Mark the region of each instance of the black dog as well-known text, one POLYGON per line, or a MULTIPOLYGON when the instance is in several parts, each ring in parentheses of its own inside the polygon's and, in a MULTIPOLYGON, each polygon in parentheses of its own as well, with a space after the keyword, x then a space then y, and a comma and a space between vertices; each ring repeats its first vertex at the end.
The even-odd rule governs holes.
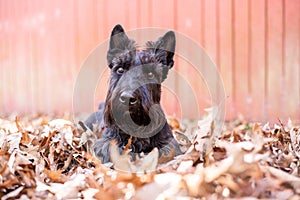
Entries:
POLYGON ((109 148, 111 140, 115 140, 121 152, 128 143, 130 143, 131 154, 135 160, 135 154, 143 152, 148 153, 157 147, 160 155, 171 156, 175 156, 181 154, 179 147, 166 120, 165 116, 160 106, 161 90, 161 84, 166 78, 169 70, 174 64, 173 58, 175 49, 175 34, 171 30, 155 42, 147 42, 145 49, 138 49, 135 41, 129 39, 120 25, 116 25, 111 34, 109 49, 107 55, 108 64, 111 70, 111 74, 108 93, 106 99, 105 104, 100 104, 98 111, 90 116, 85 122, 88 127, 92 129, 93 124, 98 122, 100 128, 103 124, 105 128, 101 137, 95 142, 94 147, 95 153, 103 163, 110 162, 109 148), (131 143, 128 141, 131 137, 131 143))

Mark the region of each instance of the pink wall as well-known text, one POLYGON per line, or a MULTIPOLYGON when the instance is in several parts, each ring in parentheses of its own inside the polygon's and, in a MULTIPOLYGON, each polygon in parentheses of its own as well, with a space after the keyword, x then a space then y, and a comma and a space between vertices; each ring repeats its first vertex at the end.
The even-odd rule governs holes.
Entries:
MULTIPOLYGON (((232 119, 240 113, 253 120, 260 120, 292 117, 300 120, 300 0, 294 0, 244 0, 219 0, 153 1, 124 0, 96 1, 79 1, 67 0, 63 1, 15 0, 8 1, 0 0, 0 113, 10 113, 14 111, 21 113, 43 112, 43 113, 72 111, 73 90, 77 75, 80 69, 80 65, 95 47, 107 39, 113 26, 118 23, 122 24, 126 30, 147 27, 160 27, 168 29, 173 29, 190 37, 203 46, 217 65, 224 82, 227 96, 226 103, 228 119, 232 119)), ((197 96, 199 100, 201 109, 209 105, 210 97, 204 83, 198 81, 199 77, 184 67, 189 64, 177 57, 177 64, 175 68, 184 76, 189 76, 193 88, 197 88, 197 96)), ((180 115, 179 101, 176 96, 166 91, 163 99, 163 104, 168 113, 180 115)), ((108 74, 100 82, 101 90, 96 91, 95 100, 103 100, 105 96, 108 74)), ((179 81, 177 87, 177 91, 181 90, 179 81)))

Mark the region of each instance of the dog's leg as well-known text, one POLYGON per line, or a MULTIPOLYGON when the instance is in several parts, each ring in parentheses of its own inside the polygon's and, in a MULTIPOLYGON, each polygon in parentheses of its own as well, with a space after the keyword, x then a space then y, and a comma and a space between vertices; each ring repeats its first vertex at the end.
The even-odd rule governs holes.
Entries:
POLYGON ((110 155, 110 146, 112 141, 114 141, 117 143, 119 150, 120 155, 123 152, 124 148, 125 147, 121 145, 121 139, 118 133, 117 133, 111 129, 105 129, 102 136, 98 139, 95 142, 93 147, 95 154, 101 161, 103 163, 111 162, 110 155))
POLYGON ((110 161, 110 139, 105 137, 101 137, 95 141, 94 146, 93 148, 96 156, 100 159, 101 163, 111 162, 110 161))
POLYGON ((99 131, 101 127, 104 124, 103 119, 104 103, 100 103, 98 109, 99 110, 93 113, 86 119, 84 123, 85 123, 85 124, 90 130, 95 131, 99 131), (93 130, 93 125, 96 124, 97 124, 97 130, 93 130))
POLYGON ((182 153, 180 149, 179 145, 175 139, 173 138, 171 138, 171 139, 168 143, 164 145, 160 148, 159 149, 159 154, 160 158, 162 156, 174 158, 173 157, 183 154, 182 153))

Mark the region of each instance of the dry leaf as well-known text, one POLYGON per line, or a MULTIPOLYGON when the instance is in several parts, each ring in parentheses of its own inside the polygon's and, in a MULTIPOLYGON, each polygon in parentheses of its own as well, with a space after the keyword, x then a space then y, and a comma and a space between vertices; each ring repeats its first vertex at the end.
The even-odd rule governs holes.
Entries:
POLYGON ((300 178, 299 145, 300 141, 299 128, 290 120, 285 124, 279 120, 279 125, 272 126, 268 123, 262 126, 258 123, 249 123, 242 117, 227 123, 220 137, 216 138, 214 119, 213 114, 209 113, 207 117, 199 121, 198 128, 192 123, 186 123, 187 119, 173 121, 179 141, 184 147, 191 138, 192 144, 184 154, 172 159, 173 151, 168 155, 164 155, 159 158, 157 149, 146 155, 141 154, 133 162, 130 150, 130 140, 121 156, 117 146, 112 146, 111 151, 114 167, 130 173, 123 173, 100 164, 99 160, 88 153, 82 145, 93 142, 96 135, 102 133, 95 133, 80 127, 67 120, 57 119, 47 116, 22 116, 21 118, 9 117, 0 120, 0 196, 5 199, 78 199, 82 198, 91 199, 169 199, 187 197, 210 199, 241 199, 245 198, 266 199, 299 199, 300 178), (172 160, 157 167, 158 160, 163 158, 172 160))
POLYGON ((9 148, 8 152, 11 153, 16 149, 19 149, 20 144, 22 136, 22 133, 20 132, 16 132, 18 133, 13 133, 7 136, 7 140, 9 144, 9 148))
POLYGON ((44 172, 49 179, 54 182, 62 182, 62 184, 65 180, 65 177, 63 175, 61 170, 56 170, 54 171, 45 169, 44 172))
POLYGON ((187 188, 189 192, 190 195, 195 197, 196 196, 202 195, 206 193, 203 191, 202 190, 201 185, 202 187, 203 178, 203 174, 188 174, 183 177, 183 180, 184 178, 186 185, 187 183, 187 188))
POLYGON ((158 163, 158 156, 159 154, 157 148, 154 148, 150 153, 146 155, 141 158, 137 158, 133 163, 132 158, 128 153, 131 151, 124 151, 120 156, 119 150, 115 142, 112 142, 110 146, 110 156, 112 161, 114 165, 114 168, 120 171, 128 173, 137 173, 152 172, 156 170, 156 167, 158 163))
POLYGON ((5 200, 11 198, 16 198, 24 188, 24 186, 22 186, 13 191, 7 194, 1 198, 1 200, 5 200))
POLYGON ((83 174, 79 174, 72 177, 71 177, 69 181, 65 182, 64 184, 54 183, 51 184, 51 191, 54 192, 57 199, 65 199, 78 198, 80 197, 80 193, 79 193, 85 186, 85 175, 83 174))
POLYGON ((130 147, 132 143, 132 137, 131 134, 126 145, 123 151, 124 153, 130 151, 130 147))
POLYGON ((180 124, 177 118, 173 117, 174 118, 169 118, 167 121, 169 125, 171 128, 171 129, 175 129, 179 130, 180 128, 180 124))
POLYGON ((58 129, 60 129, 66 126, 71 126, 73 123, 70 121, 63 119, 55 119, 53 120, 52 120, 48 123, 50 127, 58 129))
POLYGON ((159 158, 158 161, 159 164, 167 163, 168 162, 174 158, 175 154, 175 149, 172 149, 169 153, 168 155, 167 155, 163 153, 162 154, 159 158))
POLYGON ((177 169, 177 172, 182 173, 186 173, 191 169, 193 165, 193 161, 192 160, 188 160, 186 161, 182 161, 179 165, 177 169))

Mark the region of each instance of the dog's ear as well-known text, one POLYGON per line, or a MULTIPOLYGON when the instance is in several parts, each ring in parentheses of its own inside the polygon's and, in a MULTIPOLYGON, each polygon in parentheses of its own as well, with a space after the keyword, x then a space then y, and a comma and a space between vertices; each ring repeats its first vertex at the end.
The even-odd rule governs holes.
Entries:
POLYGON ((109 48, 107 55, 107 59, 108 63, 111 69, 112 65, 112 60, 118 53, 122 52, 127 49, 130 50, 134 44, 134 41, 129 39, 124 30, 122 26, 118 24, 113 29, 110 37, 109 48))
POLYGON ((125 32, 122 26, 118 24, 113 29, 111 34, 110 41, 109 49, 122 49, 122 50, 126 49, 127 46, 130 40, 129 39, 125 33, 125 32))
POLYGON ((176 41, 175 34, 173 31, 170 31, 165 34, 165 35, 158 39, 158 40, 155 44, 155 53, 156 59, 163 63, 163 64, 168 66, 171 69, 174 64, 174 62, 173 57, 174 57, 176 41))

